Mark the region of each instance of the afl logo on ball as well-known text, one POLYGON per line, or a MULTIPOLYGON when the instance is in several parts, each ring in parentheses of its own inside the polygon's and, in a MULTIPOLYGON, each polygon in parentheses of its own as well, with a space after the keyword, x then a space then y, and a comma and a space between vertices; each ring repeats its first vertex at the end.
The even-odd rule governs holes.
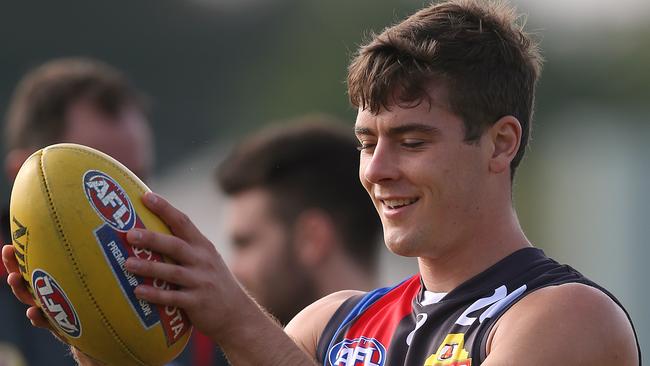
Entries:
POLYGON ((83 184, 85 193, 91 205, 100 217, 112 227, 117 230, 125 232, 133 228, 136 222, 136 214, 129 198, 126 193, 117 183, 114 179, 102 172, 94 170, 86 172, 83 177, 83 184))
POLYGON ((81 325, 77 313, 66 295, 62 289, 48 273, 40 269, 37 269, 32 272, 32 284, 35 295, 39 299, 42 309, 51 320, 56 323, 60 329, 73 338, 78 338, 81 334, 81 325))

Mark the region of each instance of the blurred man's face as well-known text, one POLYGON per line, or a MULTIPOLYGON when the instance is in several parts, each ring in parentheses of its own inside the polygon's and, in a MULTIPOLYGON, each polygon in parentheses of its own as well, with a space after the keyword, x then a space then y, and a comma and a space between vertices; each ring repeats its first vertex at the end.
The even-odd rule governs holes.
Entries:
POLYGON ((227 220, 228 232, 233 246, 231 266, 232 272, 253 297, 284 325, 300 310, 315 300, 314 290, 307 272, 297 260, 292 243, 291 229, 272 213, 270 194, 262 189, 252 189, 231 196, 229 216, 227 220))
POLYGON ((66 115, 66 130, 61 142, 70 142, 85 145, 101 151, 111 156, 121 162, 142 179, 146 180, 151 172, 153 156, 153 149, 150 129, 142 112, 136 108, 131 106, 124 107, 119 115, 114 117, 105 114, 89 101, 82 99, 71 104, 68 108, 66 115))

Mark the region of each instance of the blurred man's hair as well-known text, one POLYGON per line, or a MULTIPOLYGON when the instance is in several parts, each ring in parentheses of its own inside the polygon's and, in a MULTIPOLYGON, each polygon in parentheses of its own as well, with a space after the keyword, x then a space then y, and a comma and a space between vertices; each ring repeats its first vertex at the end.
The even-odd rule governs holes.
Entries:
POLYGON ((145 113, 147 108, 146 97, 137 90, 121 72, 107 64, 94 59, 82 58, 65 58, 50 61, 36 68, 25 75, 16 88, 9 105, 5 127, 5 144, 8 149, 35 147, 41 147, 60 141, 66 130, 66 114, 70 105, 81 100, 87 100, 92 103, 102 112, 112 117, 117 116, 125 106, 133 106, 145 113))
POLYGON ((483 0, 452 0, 422 9, 400 23, 388 28, 361 47, 349 66, 348 89, 350 100, 353 105, 377 113, 382 109, 389 109, 391 105, 415 106, 422 102, 431 102, 426 89, 431 82, 438 82, 447 87, 448 94, 446 102, 452 112, 464 119, 465 139, 468 143, 475 143, 487 128, 502 117, 509 115, 516 117, 522 125, 522 138, 520 147, 510 166, 512 177, 523 156, 528 142, 533 111, 535 87, 541 71, 542 58, 536 43, 524 32, 514 9, 501 3, 483 0))
POLYGON ((350 130, 342 126, 330 117, 313 116, 263 130, 239 144, 220 166, 217 172, 217 179, 222 191, 231 196, 250 189, 260 188, 268 190, 272 198, 272 211, 289 227, 302 211, 313 208, 321 209, 329 215, 344 243, 347 253, 360 265, 369 271, 374 271, 379 246, 380 222, 370 199, 358 180, 358 160, 357 142, 350 130))

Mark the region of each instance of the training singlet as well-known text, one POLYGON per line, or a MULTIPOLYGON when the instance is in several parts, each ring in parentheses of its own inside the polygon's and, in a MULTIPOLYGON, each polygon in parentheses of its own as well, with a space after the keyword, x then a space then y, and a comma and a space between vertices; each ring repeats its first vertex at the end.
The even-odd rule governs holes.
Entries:
MULTIPOLYGON (((329 321, 319 340, 317 354, 318 360, 327 366, 479 366, 486 357, 486 344, 490 329, 504 312, 525 295, 540 288, 567 283, 581 283, 600 289, 622 307, 620 303, 608 292, 569 266, 560 264, 545 256, 542 250, 534 248, 524 248, 513 253, 486 270, 462 284, 447 294, 436 294, 425 291, 420 276, 416 275, 391 288, 378 289, 363 295, 354 296, 344 302, 329 321)), ((637 339, 637 348, 641 357, 637 339)))

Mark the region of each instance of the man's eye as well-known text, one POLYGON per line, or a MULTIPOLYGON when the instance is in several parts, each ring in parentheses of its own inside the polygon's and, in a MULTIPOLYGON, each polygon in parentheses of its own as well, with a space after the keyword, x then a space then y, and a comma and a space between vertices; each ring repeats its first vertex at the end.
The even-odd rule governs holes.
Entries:
POLYGON ((421 147, 424 143, 424 141, 414 140, 407 140, 403 142, 402 141, 402 146, 409 148, 416 148, 421 147))
POLYGON ((361 143, 357 146, 357 150, 359 151, 363 151, 374 147, 375 145, 376 144, 365 143, 361 143))
POLYGON ((232 239, 232 244, 235 250, 243 250, 247 248, 252 246, 253 242, 252 238, 241 236, 243 237, 236 237, 232 239))

